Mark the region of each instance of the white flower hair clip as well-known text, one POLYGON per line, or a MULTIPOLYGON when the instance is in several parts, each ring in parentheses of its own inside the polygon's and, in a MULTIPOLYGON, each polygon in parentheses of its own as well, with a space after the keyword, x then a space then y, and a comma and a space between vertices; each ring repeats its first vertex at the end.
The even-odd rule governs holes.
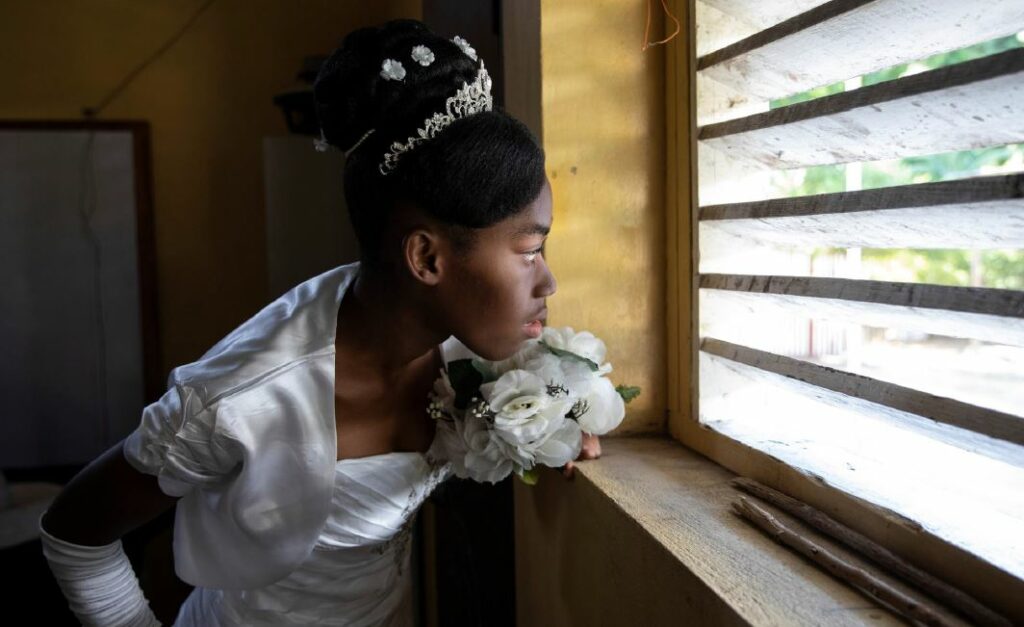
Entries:
POLYGON ((417 45, 412 49, 411 54, 412 59, 424 67, 428 66, 436 60, 433 52, 427 47, 423 45, 417 45))
POLYGON ((397 80, 401 81, 405 77, 406 73, 404 66, 398 60, 388 58, 383 61, 380 76, 387 80, 397 80))
POLYGON ((462 51, 465 54, 473 60, 476 61, 479 59, 475 50, 465 39, 460 36, 454 36, 451 41, 455 43, 462 51))

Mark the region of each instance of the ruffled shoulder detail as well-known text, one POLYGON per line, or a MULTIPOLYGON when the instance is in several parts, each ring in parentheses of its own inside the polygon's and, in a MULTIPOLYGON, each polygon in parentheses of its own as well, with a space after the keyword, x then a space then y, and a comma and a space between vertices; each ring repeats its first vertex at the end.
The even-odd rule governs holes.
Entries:
POLYGON ((242 452, 237 442, 218 429, 216 412, 202 406, 193 390, 181 385, 173 385, 160 399, 144 408, 140 424, 124 441, 124 454, 129 463, 139 471, 156 476, 161 489, 170 496, 183 496, 196 487, 212 487, 231 480, 237 473, 242 460, 242 452))
POLYGON ((266 586, 289 575, 309 556, 327 519, 331 503, 336 461, 336 437, 334 409, 334 331, 340 299, 358 271, 358 263, 334 269, 296 286, 214 347, 201 360, 173 370, 166 394, 144 409, 141 424, 124 440, 124 457, 138 470, 156 476, 162 491, 178 498, 174 530, 174 559, 177 576, 195 586, 223 589, 249 589, 266 586))
POLYGON ((229 450, 240 453, 241 463, 231 480, 210 483, 186 494, 178 503, 174 531, 175 570, 179 577, 192 585, 224 589, 248 589, 262 587, 288 576, 307 558, 327 520, 332 499, 336 451, 333 403, 333 347, 276 372, 271 378, 219 400, 213 410, 217 418, 215 440, 232 440, 229 450))

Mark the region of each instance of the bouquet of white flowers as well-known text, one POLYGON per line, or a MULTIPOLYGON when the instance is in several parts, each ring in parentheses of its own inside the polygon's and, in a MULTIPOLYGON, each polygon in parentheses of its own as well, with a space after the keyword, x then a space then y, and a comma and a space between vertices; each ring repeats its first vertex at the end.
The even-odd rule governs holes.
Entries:
POLYGON ((452 463, 455 476, 496 484, 514 471, 526 484, 535 484, 537 475, 536 463, 558 468, 580 456, 583 434, 603 435, 615 429, 625 416, 624 404, 639 395, 639 388, 613 385, 606 375, 612 371, 612 364, 605 362, 606 348, 604 342, 588 331, 576 332, 570 327, 557 328, 545 327, 540 338, 526 341, 512 357, 496 362, 476 358, 455 360, 447 364, 430 395, 429 415, 437 421, 437 439, 443 456, 452 463))

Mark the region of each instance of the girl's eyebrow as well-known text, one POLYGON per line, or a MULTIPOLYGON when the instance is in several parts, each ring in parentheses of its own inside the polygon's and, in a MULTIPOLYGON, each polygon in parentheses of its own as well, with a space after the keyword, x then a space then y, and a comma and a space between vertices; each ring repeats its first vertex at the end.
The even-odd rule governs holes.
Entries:
POLYGON ((513 233, 513 237, 517 238, 530 235, 540 235, 547 236, 550 231, 550 226, 543 225, 539 223, 535 223, 517 228, 513 233))

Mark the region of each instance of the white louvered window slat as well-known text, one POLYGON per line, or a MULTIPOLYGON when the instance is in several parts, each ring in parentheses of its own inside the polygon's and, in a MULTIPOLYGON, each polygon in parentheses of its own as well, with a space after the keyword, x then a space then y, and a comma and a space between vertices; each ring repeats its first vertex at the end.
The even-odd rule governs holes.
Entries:
POLYGON ((818 0, 696 0, 695 11, 697 160, 698 410, 701 426, 769 455, 842 491, 905 518, 1016 579, 1024 581, 1024 3, 1020 0, 818 0))

